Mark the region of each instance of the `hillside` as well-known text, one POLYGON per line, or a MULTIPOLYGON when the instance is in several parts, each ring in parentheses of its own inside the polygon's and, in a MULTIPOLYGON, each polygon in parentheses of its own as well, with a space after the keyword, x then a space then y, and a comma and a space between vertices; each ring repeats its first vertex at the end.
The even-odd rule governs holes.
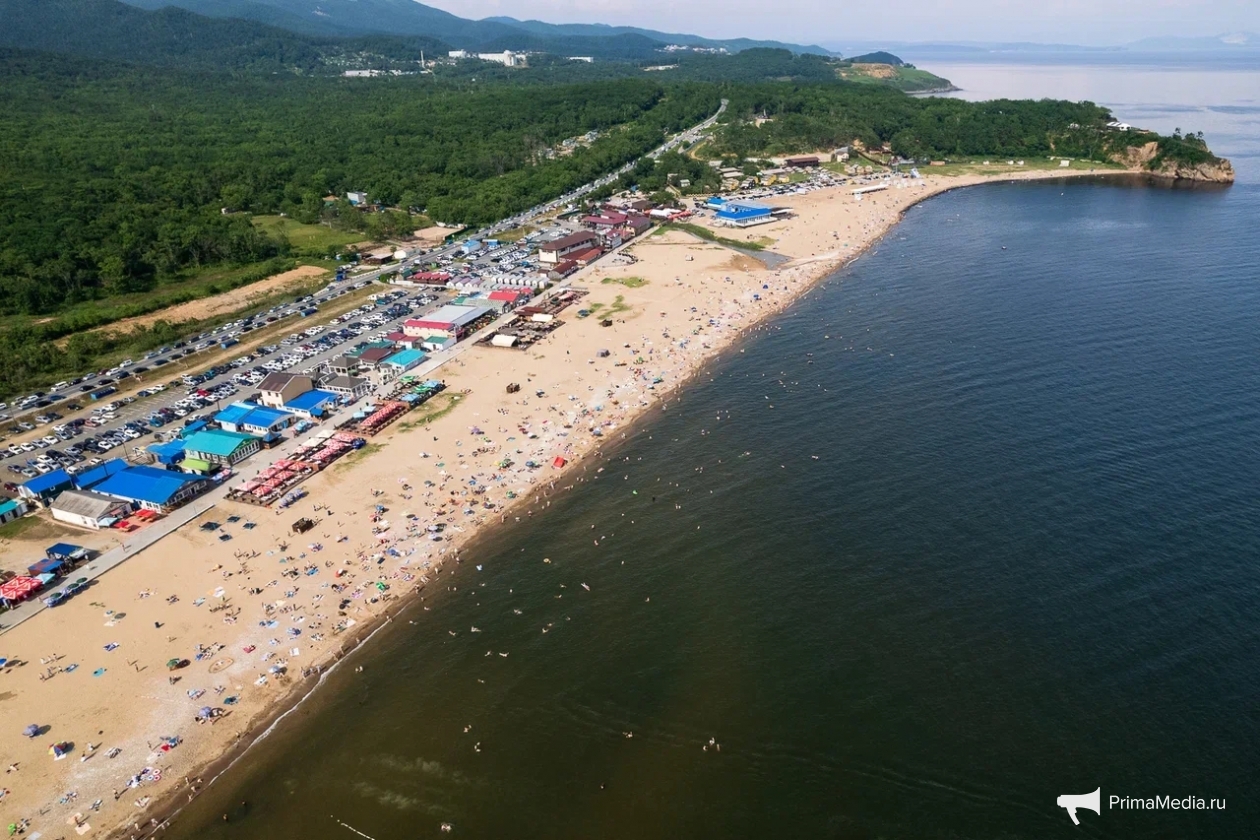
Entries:
POLYGON ((418 35, 434 38, 461 48, 486 52, 507 49, 515 51, 540 50, 569 55, 595 55, 610 58, 638 57, 671 44, 726 49, 731 52, 758 47, 782 47, 798 52, 830 53, 821 47, 795 45, 747 39, 710 39, 695 35, 659 32, 640 28, 577 24, 557 24, 501 18, 470 20, 409 0, 126 0, 133 5, 148 9, 176 6, 207 16, 244 18, 310 34, 358 35, 371 33, 395 36, 418 35), (643 49, 650 42, 651 50, 643 49))
POLYGON ((292 68, 310 69, 320 65, 322 50, 308 37, 251 21, 227 19, 208 19, 174 7, 149 13, 112 0, 0 0, 0 46, 127 61, 139 59, 149 63, 220 69, 248 69, 268 71, 292 68))

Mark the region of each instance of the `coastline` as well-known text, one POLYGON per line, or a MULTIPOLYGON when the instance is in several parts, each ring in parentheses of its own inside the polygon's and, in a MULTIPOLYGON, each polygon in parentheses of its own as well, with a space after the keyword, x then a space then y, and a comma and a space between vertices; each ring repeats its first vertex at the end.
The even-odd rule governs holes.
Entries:
MULTIPOLYGON (((1117 172, 1111 173, 1065 172, 1045 171, 986 177, 976 176, 946 177, 934 176, 910 188, 893 190, 869 196, 861 202, 856 202, 849 196, 846 187, 819 191, 802 196, 795 196, 784 202, 796 210, 796 218, 753 229, 747 236, 751 241, 764 235, 777 237, 772 250, 790 257, 789 261, 773 269, 754 266, 754 258, 733 256, 733 252, 723 246, 698 240, 686 234, 672 233, 662 236, 649 236, 627 247, 639 260, 632 265, 615 265, 607 259, 586 270, 576 278, 576 285, 590 290, 590 300, 603 306, 617 322, 612 331, 601 331, 594 317, 579 321, 573 317, 572 308, 561 315, 568 322, 533 350, 525 352, 505 350, 478 349, 450 365, 454 370, 443 369, 442 377, 454 379, 462 386, 471 380, 481 386, 469 388, 470 398, 449 414, 419 428, 407 429, 405 423, 400 425, 399 429, 382 436, 382 447, 416 444, 421 434, 426 437, 425 446, 445 446, 439 439, 448 440, 449 435, 468 437, 468 431, 460 431, 478 423, 489 425, 509 421, 500 418, 511 418, 511 424, 520 430, 529 429, 540 438, 547 436, 535 449, 549 452, 562 452, 569 462, 562 471, 556 471, 549 465, 550 457, 543 459, 543 468, 531 474, 511 476, 514 481, 526 480, 527 491, 518 493, 515 498, 505 498, 492 512, 499 515, 499 525, 507 524, 509 515, 519 522, 522 515, 533 515, 533 510, 545 508, 548 484, 552 491, 557 491, 557 481, 567 485, 561 489, 572 489, 583 480, 582 473, 588 469, 590 456, 600 454, 616 442, 611 433, 615 429, 624 439, 628 430, 647 418, 649 409, 659 408, 666 404, 678 393, 690 386, 694 378, 720 357, 729 348, 764 321, 794 303, 826 277, 857 260, 869 249, 877 245, 884 235, 892 229, 908 209, 924 200, 954 189, 982 184, 1019 180, 1040 180, 1105 175, 1145 174, 1117 172), (619 410, 601 414, 601 410, 587 409, 581 416, 588 424, 586 431, 598 428, 607 431, 609 435, 599 434, 582 435, 581 423, 571 421, 562 427, 567 431, 561 431, 549 421, 564 419, 564 412, 558 411, 554 405, 549 407, 551 413, 540 423, 534 422, 534 416, 541 408, 527 399, 516 401, 504 398, 501 385, 505 374, 529 380, 532 384, 526 388, 526 393, 538 385, 539 391, 557 391, 554 396, 536 398, 540 400, 560 399, 561 388, 577 389, 577 382, 584 382, 583 376, 573 377, 579 372, 605 373, 605 383, 627 373, 633 374, 627 379, 618 379, 607 392, 617 396, 607 398, 598 396, 594 399, 609 399, 619 410), (663 357, 654 355, 660 348, 653 346, 653 339, 639 338, 634 335, 642 330, 656 331, 663 325, 663 334, 672 337, 676 334, 686 334, 689 329, 691 338, 682 339, 682 347, 669 347, 663 357), (612 346, 622 343, 632 353, 617 353, 623 358, 615 363, 597 364, 595 349, 605 342, 612 346), (565 364, 570 364, 575 350, 577 355, 588 359, 586 367, 565 372, 565 364), (651 317, 656 311, 651 306, 664 307, 668 306, 679 307, 672 318, 666 317, 667 309, 660 309, 660 320, 651 317), (647 280, 640 289, 617 281, 631 277, 642 278, 647 280), (643 386, 650 377, 648 370, 652 371, 665 387, 657 391, 655 384, 643 386), (474 406, 483 410, 494 409, 498 412, 496 418, 484 417, 480 411, 468 416, 474 406), (536 372, 540 366, 539 359, 553 359, 545 365, 549 370, 536 372), (698 317, 690 317, 702 303, 707 308, 698 317), (631 358, 643 360, 642 367, 631 368, 631 358), (692 339, 703 334, 702 339, 695 342, 699 347, 692 347, 692 339), (626 371, 620 373, 615 369, 625 365, 626 371), (844 241, 839 237, 842 229, 846 231, 844 241), (681 279, 684 274, 689 274, 687 283, 681 279), (623 305, 628 308, 618 311, 617 307, 623 305), (626 400, 627 406, 621 406, 621 399, 626 400), (433 443, 426 440, 433 433, 433 443), (581 438, 575 442, 570 435, 581 438), (637 349, 631 346, 632 341, 638 345, 637 349), (688 312, 687 304, 691 304, 693 308, 688 312), (608 415, 615 415, 615 419, 610 420, 608 415), (672 284, 669 275, 675 276, 672 284)), ((185 714, 176 715, 182 719, 182 726, 169 717, 169 723, 175 727, 173 734, 187 742, 174 751, 159 757, 156 763, 170 762, 165 773, 168 778, 165 784, 157 783, 144 788, 144 792, 153 791, 145 805, 133 811, 128 807, 126 816, 119 811, 106 820, 105 814, 99 815, 102 820, 101 828, 92 830, 91 835, 109 837, 136 834, 146 836, 179 814, 185 804, 185 796, 191 801, 188 787, 171 779, 180 778, 205 777, 207 786, 227 772, 255 746, 265 741, 266 737, 291 713, 314 695, 343 660, 362 648, 396 616, 419 606, 425 599, 423 594, 429 584, 442 582, 442 571, 454 575, 454 568, 444 565, 453 556, 458 564, 461 560, 460 554, 475 552, 479 538, 494 533, 494 516, 484 516, 473 526, 461 530, 459 523, 469 521, 454 519, 452 511, 450 528, 458 533, 453 540, 443 542, 435 557, 430 550, 422 555, 427 559, 422 572, 414 566, 407 566, 407 562, 419 549, 411 548, 402 565, 405 571, 388 580, 401 580, 401 584, 389 584, 388 590, 380 590, 379 608, 364 604, 354 607, 353 615, 357 617, 338 639, 338 634, 333 634, 328 644, 323 645, 313 659, 302 658, 304 669, 319 668, 315 675, 296 680, 286 680, 279 676, 276 681, 284 683, 283 690, 276 692, 275 686, 267 685, 265 691, 253 692, 246 698, 243 691, 240 706, 222 721, 205 726, 188 726, 194 705, 184 704, 185 714), (418 576, 407 579, 410 572, 419 572, 418 576), (237 723, 238 717, 243 719, 243 726, 237 723), (204 734, 208 729, 212 734, 207 738, 204 734), (352 626, 354 633, 349 632, 352 626)), ((297 506, 280 516, 265 517, 262 510, 240 508, 248 514, 256 514, 260 520, 258 533, 251 532, 249 537, 262 536, 265 544, 268 533, 282 546, 287 546, 283 525, 293 518, 307 513, 306 504, 326 505, 331 502, 340 509, 358 504, 360 509, 344 514, 348 519, 358 516, 367 519, 376 502, 380 480, 387 471, 401 469, 398 465, 392 466, 381 463, 390 459, 376 458, 369 455, 340 473, 335 468, 328 474, 322 474, 308 483, 311 495, 303 501, 300 512, 297 506), (373 483, 367 474, 374 465, 377 481, 373 483), (362 498, 364 489, 370 489, 373 495, 367 499, 362 498), (356 491, 358 495, 348 496, 345 491, 356 491), (264 527, 270 521, 270 526, 264 527)), ((86 803, 99 796, 103 780, 89 779, 95 773, 80 773, 46 773, 47 783, 45 790, 24 791, 22 800, 3 801, 10 822, 15 822, 17 817, 34 815, 37 807, 44 811, 39 820, 32 819, 32 830, 51 831, 53 822, 63 822, 68 813, 89 811, 85 805, 76 805, 73 800, 62 805, 69 806, 59 808, 51 803, 56 802, 57 791, 78 790, 80 786, 86 788, 90 783, 95 785, 95 790, 90 793, 85 790, 81 795, 86 803), (12 807, 21 804, 26 812, 16 810, 12 807), (57 812, 46 821, 43 816, 57 812), (74 783, 74 788, 66 786, 74 783), (68 782, 65 776, 72 777, 68 782)), ((452 475, 443 469, 445 463, 435 461, 442 455, 437 455, 434 460, 423 457, 403 468, 415 470, 408 478, 414 478, 417 492, 421 492, 421 475, 429 475, 428 481, 432 481, 439 494, 443 493, 452 475)), ((190 532, 196 530, 186 527, 168 539, 171 543, 181 540, 187 543, 188 557, 221 558, 223 549, 219 546, 204 541, 209 539, 190 532)), ((359 528, 361 538, 353 550, 359 556, 357 567, 369 572, 363 579, 368 580, 376 569, 369 569, 372 563, 364 559, 382 546, 369 538, 377 535, 373 528, 370 535, 362 534, 365 528, 359 528)), ((43 619, 29 622, 26 627, 14 631, 11 645, 6 645, 6 655, 11 647, 16 652, 39 631, 49 631, 47 614, 43 619)), ((216 573, 224 568, 221 563, 207 573, 190 572, 188 584, 194 586, 193 593, 198 592, 218 580, 216 573)), ((509 460, 504 458, 503 444, 495 444, 494 450, 483 454, 491 457, 482 457, 478 465, 493 471, 496 462, 509 460)), ((242 650, 241 642, 250 640, 244 626, 234 634, 229 631, 225 635, 237 635, 235 639, 222 643, 220 649, 224 651, 242 650)), ((145 555, 166 554, 170 546, 165 542, 155 548, 140 552, 128 561, 128 565, 138 568, 138 561, 145 555)), ((407 540, 421 539, 425 534, 412 524, 406 537, 396 537, 396 542, 388 543, 389 548, 403 547, 407 540)), ((396 510, 408 506, 403 503, 412 499, 410 489, 398 502, 391 493, 388 497, 389 516, 396 510)), ((355 563, 346 558, 333 580, 340 579, 343 572, 347 572, 351 581, 356 578, 355 563)), ((432 509, 439 504, 445 509, 447 502, 443 500, 432 502, 416 501, 411 507, 428 509, 422 514, 427 518, 432 509)), ((319 595, 310 605, 304 606, 300 612, 303 619, 315 612, 323 595, 319 595)), ((12 785, 17 780, 25 781, 26 764, 34 764, 33 760, 23 755, 23 768, 13 780, 5 783, 12 785)), ((8 740, 16 738, 15 731, 3 733, 6 761, 12 761, 8 740)), ((194 633, 224 632, 220 628, 212 629, 194 623, 188 629, 194 633)), ((16 730, 25 721, 16 710, 5 716, 15 722, 10 728, 16 730)), ((252 669, 242 661, 236 664, 236 679, 248 679, 243 672, 252 669)), ((0 683, 0 689, 8 690, 14 686, 14 673, 6 674, 6 683, 0 683)), ((159 643, 140 642, 140 633, 126 641, 161 648, 159 643)), ((137 714, 132 722, 137 728, 154 722, 141 720, 143 715, 137 714)), ((156 691, 151 684, 154 678, 145 678, 134 682, 147 686, 148 690, 156 691)), ((328 529, 327 522, 337 515, 325 508, 326 516, 320 525, 328 529)), ((330 545, 321 548, 335 554, 349 550, 330 545)), ((154 586, 168 592, 166 581, 154 581, 154 586)), ((93 761, 90 769, 97 769, 105 760, 97 758, 93 761)), ((86 656, 88 648, 83 646, 83 653, 73 652, 65 656, 86 656)), ((103 580, 102 590, 114 584, 114 580, 103 580)), ((297 596, 280 600, 294 602, 285 606, 296 606, 297 596)), ((134 568, 130 572, 143 580, 145 575, 134 568)), ((228 516, 229 510, 217 510, 215 516, 228 516)), ((131 733, 131 738, 143 738, 146 732, 131 733)), ((460 464, 477 477, 484 473, 473 473, 472 466, 460 464)), ((34 675, 18 672, 18 680, 34 675)), ((159 720, 164 726, 168 723, 168 718, 160 715, 159 720)), ((118 576, 121 580, 127 574, 128 570, 123 568, 118 576)), ((313 620, 303 628, 318 626, 313 620)), ((160 661, 164 653, 149 660, 160 661)), ((479 436, 473 434, 470 443, 477 441, 479 436)), ((91 621, 85 614, 79 622, 91 621)), ((222 505, 221 508, 236 508, 241 506, 222 505)), ((261 557, 261 553, 255 549, 253 557, 261 557)), ((232 575, 224 571, 224 582, 232 575)), ((453 496, 458 483, 450 487, 453 496)), ((129 583, 125 580, 117 586, 125 587, 129 583)), ((224 669, 233 670, 231 661, 224 669)), ((62 737, 60 732, 55 732, 52 737, 62 737)), ((55 614, 61 617, 71 610, 55 614)), ((33 708, 42 708, 37 700, 33 708)), ((176 551, 168 556, 182 556, 176 551)), ((461 439, 456 441, 456 447, 463 443, 461 439)), ((333 567, 330 560, 324 568, 333 567)), ((111 734, 111 742, 119 738, 111 734)), ((161 622, 154 622, 157 627, 163 626, 161 622)), ((508 442, 514 441, 514 437, 507 437, 508 442)), ((301 588, 293 585, 293 592, 301 588)), ((506 486, 506 482, 500 482, 500 487, 506 486)), ((273 615, 269 609, 264 615, 273 615)), ((132 795, 129 791, 126 796, 129 800, 132 795)), ((575 400, 570 393, 570 403, 575 400)), ((510 430, 500 429, 500 434, 510 430)), ((78 762, 82 768, 88 765, 78 762)), ((137 676, 141 672, 137 665, 137 676)), ((148 735, 157 734, 149 730, 148 735)), ((361 524, 353 521, 352 526, 361 524)), ((522 450, 518 444, 517 453, 522 450)), ((108 597, 103 594, 94 597, 108 597)), ((6 712, 11 708, 6 704, 6 712)), ((491 436, 483 435, 486 440, 491 436)))

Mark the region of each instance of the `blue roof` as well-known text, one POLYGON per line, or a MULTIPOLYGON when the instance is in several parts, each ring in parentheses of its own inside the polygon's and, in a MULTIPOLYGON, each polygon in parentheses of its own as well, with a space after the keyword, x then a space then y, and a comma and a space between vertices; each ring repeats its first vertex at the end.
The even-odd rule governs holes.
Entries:
POLYGON ((299 395, 285 404, 286 408, 290 408, 303 411, 308 411, 325 403, 338 400, 338 395, 332 392, 319 390, 312 390, 299 395))
POLYGON ((227 457, 232 455, 239 447, 257 439, 249 435, 218 430, 198 431, 185 439, 185 450, 192 453, 207 453, 218 456, 227 457))
POLYGON ((423 351, 414 349, 409 349, 401 351, 390 356, 383 360, 383 364, 399 365, 404 367, 418 363, 427 357, 423 351))
POLYGON ((244 426, 269 429, 277 423, 291 417, 290 412, 268 408, 251 403, 233 403, 214 417, 220 424, 244 426))
POLYGON ((192 482, 201 481, 201 477, 145 466, 136 466, 127 469, 113 476, 94 488, 95 492, 135 501, 147 502, 155 504, 165 504, 186 485, 192 482))
POLYGON ((17 500, 9 499, 0 504, 0 515, 6 514, 16 509, 18 505, 17 500))
POLYGON ((147 447, 148 451, 158 456, 170 459, 182 454, 185 448, 185 441, 180 439, 176 439, 165 443, 152 444, 147 447))
POLYGON ((220 423, 233 425, 238 423, 254 409, 254 405, 247 403, 233 403, 215 415, 215 420, 220 423))
POLYGON ((721 196, 714 196, 705 201, 706 205, 711 207, 724 205, 727 200, 721 196))
POLYGON ((74 483, 71 477, 64 469, 58 469, 24 482, 22 486, 30 492, 37 495, 57 487, 74 483))
POLYGON ((82 551, 82 547, 77 545, 65 543, 58 543, 46 548, 45 553, 50 558, 68 558, 76 552, 82 551))
POLYGON ((736 219, 757 217, 771 214, 771 209, 760 205, 750 204, 738 204, 730 202, 716 212, 717 217, 723 219, 736 219))
POLYGON ((81 490, 88 489, 128 467, 126 461, 120 458, 114 458, 75 476, 74 481, 75 487, 81 490))

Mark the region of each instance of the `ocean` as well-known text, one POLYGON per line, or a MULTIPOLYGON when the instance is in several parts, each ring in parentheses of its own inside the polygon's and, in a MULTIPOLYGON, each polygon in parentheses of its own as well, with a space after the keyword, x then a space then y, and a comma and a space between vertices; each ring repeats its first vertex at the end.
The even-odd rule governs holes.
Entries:
POLYGON ((485 838, 1047 838, 1249 838, 1257 834, 1257 793, 1260 510, 1260 251, 1254 225, 1260 214, 1260 72, 1229 70, 1214 85, 1170 91, 1160 69, 988 66, 935 67, 974 96, 1063 96, 1101 101, 1130 123, 1205 132, 1215 151, 1233 158, 1240 182, 1231 188, 1150 188, 1103 181, 995 185, 947 193, 917 206, 878 246, 727 353, 677 401, 642 426, 544 514, 488 537, 468 552, 453 585, 397 618, 325 686, 196 802, 165 833, 170 838, 346 838, 438 837, 485 838), (1224 800, 1225 810, 1108 808, 1110 797, 1224 800), (1101 789, 1102 815, 1082 811, 1077 829, 1055 798, 1101 789))

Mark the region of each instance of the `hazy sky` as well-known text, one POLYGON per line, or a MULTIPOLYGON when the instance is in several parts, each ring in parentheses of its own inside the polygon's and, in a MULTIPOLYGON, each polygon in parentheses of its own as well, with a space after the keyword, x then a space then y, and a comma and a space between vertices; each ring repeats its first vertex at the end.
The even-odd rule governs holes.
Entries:
POLYGON ((1260 0, 961 0, 947 4, 918 0, 879 0, 873 3, 837 2, 833 0, 422 0, 428 4, 471 19, 499 15, 558 23, 575 22, 629 25, 715 37, 742 36, 803 42, 962 40, 1058 42, 1095 45, 1118 44, 1150 36, 1173 35, 1207 36, 1242 30, 1260 31, 1260 0))

